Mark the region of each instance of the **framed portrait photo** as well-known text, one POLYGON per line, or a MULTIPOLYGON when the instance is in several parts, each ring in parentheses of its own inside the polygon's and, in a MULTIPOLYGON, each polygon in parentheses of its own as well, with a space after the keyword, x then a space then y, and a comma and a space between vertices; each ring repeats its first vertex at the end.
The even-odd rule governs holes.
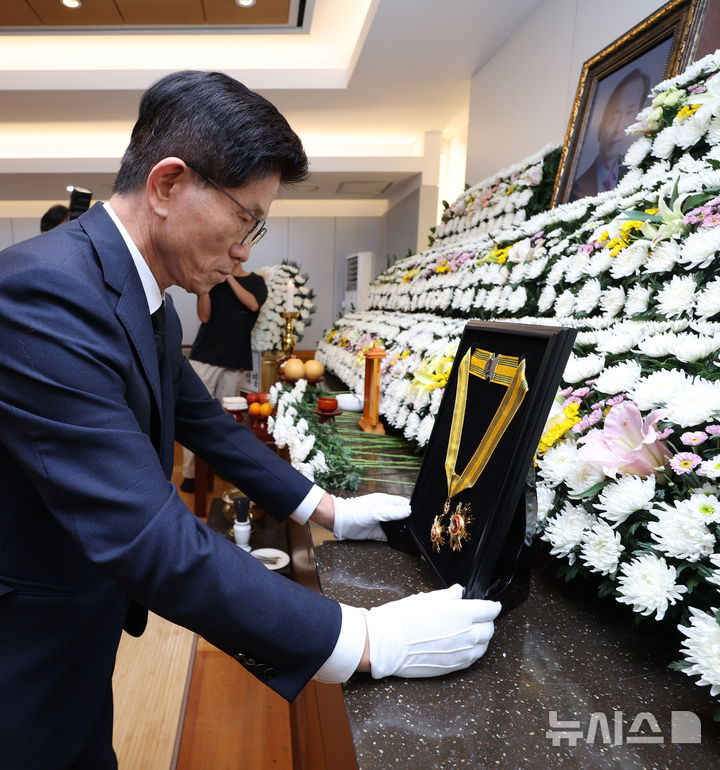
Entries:
POLYGON ((703 22, 708 6, 714 6, 719 0, 672 0, 585 63, 582 69, 559 164, 552 200, 552 206, 590 196, 614 188, 625 172, 622 160, 634 137, 625 133, 625 129, 633 123, 638 113, 649 104, 649 90, 658 83, 680 72, 694 59, 703 28, 703 22))

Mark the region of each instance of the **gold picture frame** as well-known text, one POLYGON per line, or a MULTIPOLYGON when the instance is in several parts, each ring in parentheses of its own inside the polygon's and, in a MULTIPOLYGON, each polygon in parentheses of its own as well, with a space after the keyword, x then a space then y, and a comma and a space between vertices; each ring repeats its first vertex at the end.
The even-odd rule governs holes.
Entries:
POLYGON ((672 0, 583 64, 553 189, 552 206, 576 200, 614 187, 623 172, 621 160, 633 138, 624 134, 624 129, 633 122, 638 112, 648 103, 647 96, 651 87, 683 70, 695 58, 699 42, 702 49, 709 36, 704 24, 706 13, 714 18, 720 7, 720 0, 672 0))

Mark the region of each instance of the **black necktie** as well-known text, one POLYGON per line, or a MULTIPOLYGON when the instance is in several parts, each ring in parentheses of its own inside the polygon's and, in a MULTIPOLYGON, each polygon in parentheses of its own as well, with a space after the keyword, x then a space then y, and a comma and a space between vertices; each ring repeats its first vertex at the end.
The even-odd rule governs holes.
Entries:
POLYGON ((164 300, 158 309, 151 315, 158 361, 162 360, 165 354, 165 340, 166 318, 164 300))

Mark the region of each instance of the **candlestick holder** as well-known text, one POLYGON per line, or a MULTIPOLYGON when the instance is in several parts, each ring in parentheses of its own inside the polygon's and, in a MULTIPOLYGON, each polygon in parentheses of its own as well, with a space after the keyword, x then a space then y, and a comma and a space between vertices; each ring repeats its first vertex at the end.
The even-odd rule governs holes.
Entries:
POLYGON ((282 341, 282 352, 288 357, 292 356, 296 345, 296 340, 294 334, 294 320, 299 317, 299 312, 288 312, 287 311, 279 313, 285 320, 285 324, 282 341))

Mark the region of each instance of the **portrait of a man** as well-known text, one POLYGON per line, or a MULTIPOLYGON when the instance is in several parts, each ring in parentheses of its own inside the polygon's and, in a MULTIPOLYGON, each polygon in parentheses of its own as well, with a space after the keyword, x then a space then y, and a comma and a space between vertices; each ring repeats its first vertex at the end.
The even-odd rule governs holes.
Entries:
POLYGON ((577 166, 577 174, 572 185, 569 201, 575 200, 614 188, 627 170, 622 164, 623 157, 635 137, 625 134, 625 129, 634 122, 637 115, 647 103, 650 85, 661 79, 671 43, 668 39, 598 82, 584 142, 577 166))

